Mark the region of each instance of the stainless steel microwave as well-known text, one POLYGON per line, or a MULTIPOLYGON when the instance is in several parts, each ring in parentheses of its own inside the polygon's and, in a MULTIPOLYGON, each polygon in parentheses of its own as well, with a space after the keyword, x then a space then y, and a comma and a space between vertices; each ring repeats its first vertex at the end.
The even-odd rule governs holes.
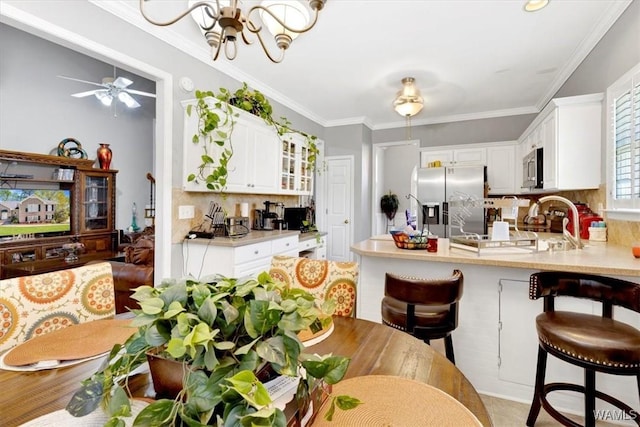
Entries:
POLYGON ((532 151, 523 158, 523 182, 522 187, 532 189, 543 189, 543 148, 537 148, 532 151))

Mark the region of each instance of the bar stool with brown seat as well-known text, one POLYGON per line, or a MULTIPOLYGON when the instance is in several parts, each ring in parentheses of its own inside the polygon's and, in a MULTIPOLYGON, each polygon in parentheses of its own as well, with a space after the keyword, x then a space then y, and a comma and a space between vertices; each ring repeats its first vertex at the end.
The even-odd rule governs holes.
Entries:
POLYGON ((451 332, 457 328, 458 322, 458 302, 462 296, 463 290, 463 273, 459 270, 454 270, 452 276, 445 278, 419 278, 386 273, 385 282, 385 295, 381 304, 382 323, 406 332, 430 344, 430 340, 444 338, 447 358, 455 365, 455 360, 451 332))
POLYGON ((565 390, 585 393, 585 427, 595 426, 595 398, 606 401, 623 411, 640 426, 640 417, 633 416, 639 412, 618 399, 596 390, 595 373, 636 376, 640 395, 640 330, 622 322, 613 319, 613 305, 640 312, 640 284, 618 279, 580 273, 560 272, 539 272, 530 276, 530 299, 544 298, 544 312, 537 316, 536 324, 539 341, 537 368, 534 396, 526 424, 533 427, 542 406, 550 416, 566 426, 580 426, 551 407, 546 395, 552 391, 565 390), (584 369, 585 385, 581 385, 557 382, 544 384, 547 354, 551 354, 561 360, 584 369), (602 316, 554 310, 554 299, 558 296, 565 296, 590 299, 602 303, 602 316))

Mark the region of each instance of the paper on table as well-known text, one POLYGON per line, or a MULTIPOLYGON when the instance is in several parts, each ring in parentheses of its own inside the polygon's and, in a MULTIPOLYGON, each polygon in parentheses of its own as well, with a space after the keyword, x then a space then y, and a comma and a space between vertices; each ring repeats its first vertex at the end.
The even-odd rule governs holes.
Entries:
MULTIPOLYGON (((103 427, 109 418, 100 408, 84 417, 75 417, 63 409, 45 415, 25 423, 20 427, 58 427, 62 426, 69 427, 103 427)), ((136 417, 148 404, 147 402, 134 399, 131 405, 132 416, 122 418, 125 422, 125 426, 131 426, 136 417)))

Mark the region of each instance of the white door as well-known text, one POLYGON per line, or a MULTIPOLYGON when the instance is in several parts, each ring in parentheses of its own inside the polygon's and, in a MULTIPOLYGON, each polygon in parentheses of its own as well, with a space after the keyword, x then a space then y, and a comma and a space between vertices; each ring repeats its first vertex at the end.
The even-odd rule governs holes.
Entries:
POLYGON ((353 242, 353 213, 354 209, 353 196, 354 191, 353 176, 354 156, 335 156, 326 158, 326 196, 327 230, 328 234, 327 245, 327 259, 335 261, 352 261, 352 256, 350 247, 353 242))

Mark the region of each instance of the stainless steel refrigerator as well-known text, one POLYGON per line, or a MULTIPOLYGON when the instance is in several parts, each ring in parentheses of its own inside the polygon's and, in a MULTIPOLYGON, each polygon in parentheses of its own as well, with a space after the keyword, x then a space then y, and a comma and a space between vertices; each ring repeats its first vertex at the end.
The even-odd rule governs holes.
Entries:
POLYGON ((417 179, 417 198, 422 205, 422 210, 418 208, 418 229, 428 230, 440 237, 448 237, 465 233, 475 233, 482 235, 487 234, 485 210, 482 203, 485 196, 486 166, 461 166, 454 167, 422 168, 418 170, 417 179), (463 214, 464 220, 464 225, 461 231, 456 220, 452 222, 450 231, 449 223, 453 218, 453 213, 463 214), (477 201, 477 203, 465 203, 464 212, 454 210, 459 208, 459 200, 466 198, 477 201))

